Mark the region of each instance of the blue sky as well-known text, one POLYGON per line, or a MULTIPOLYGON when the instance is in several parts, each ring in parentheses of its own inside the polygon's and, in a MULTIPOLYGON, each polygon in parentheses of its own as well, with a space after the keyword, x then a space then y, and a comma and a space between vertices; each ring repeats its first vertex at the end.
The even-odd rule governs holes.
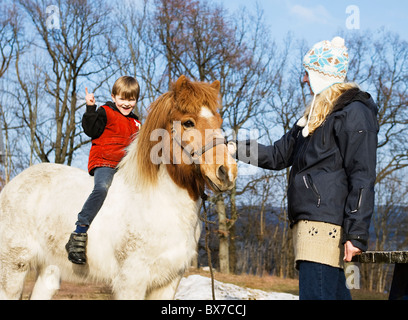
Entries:
POLYGON ((401 38, 408 41, 408 1, 396 0, 381 1, 377 0, 338 0, 334 1, 312 0, 259 0, 255 1, 241 0, 214 0, 221 3, 229 10, 234 11, 244 6, 254 11, 257 2, 263 10, 266 22, 269 24, 272 36, 276 40, 282 40, 289 31, 293 32, 295 38, 305 39, 310 46, 322 40, 330 40, 340 30, 347 32, 351 31, 350 26, 356 27, 355 20, 353 22, 352 18, 359 13, 359 20, 360 24, 359 29, 353 30, 353 32, 363 32, 367 30, 375 31, 384 26, 387 30, 398 33, 401 38), (348 7, 350 13, 345 13, 348 7))

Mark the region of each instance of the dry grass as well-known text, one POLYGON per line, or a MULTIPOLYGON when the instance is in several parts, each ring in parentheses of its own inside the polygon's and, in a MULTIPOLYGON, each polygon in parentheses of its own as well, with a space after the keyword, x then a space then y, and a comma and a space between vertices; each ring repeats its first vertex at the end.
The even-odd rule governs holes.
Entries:
MULTIPOLYGON (((62 281, 59 291, 54 295, 53 300, 108 300, 113 299, 110 288, 105 285, 91 284, 76 284, 62 281)), ((23 293, 22 299, 25 300, 29 299, 32 290, 34 285, 35 279, 35 273, 30 273, 27 277, 24 288, 23 293)))
MULTIPOLYGON (((298 281, 294 279, 284 279, 273 276, 265 276, 261 277, 252 275, 245 274, 237 275, 215 272, 214 278, 219 281, 233 284, 244 287, 266 291, 283 292, 295 294, 298 294, 298 281)), ((62 282, 60 289, 54 297, 53 300, 107 300, 113 298, 109 287, 102 285, 75 284, 67 282, 62 282)), ((34 285, 34 274, 29 274, 24 288, 23 297, 24 300, 28 299, 34 285)), ((199 269, 191 269, 184 275, 186 276, 194 274, 210 277, 210 273, 199 269)))
MULTIPOLYGON (((239 275, 229 274, 224 274, 214 271, 214 278, 219 281, 253 289, 258 289, 270 292, 281 292, 299 295, 298 286, 298 280, 294 279, 286 279, 268 275, 260 277, 259 276, 244 274, 239 275)), ((102 285, 75 284, 67 282, 62 282, 60 289, 52 300, 108 300, 113 298, 109 287, 102 285)), ((351 290, 353 300, 386 300, 389 296, 384 293, 375 293, 362 290, 351 290)), ((29 299, 34 283, 34 274, 29 274, 26 283, 23 294, 23 300, 29 299)), ((210 278, 210 272, 199 269, 190 269, 184 276, 196 274, 210 278)))

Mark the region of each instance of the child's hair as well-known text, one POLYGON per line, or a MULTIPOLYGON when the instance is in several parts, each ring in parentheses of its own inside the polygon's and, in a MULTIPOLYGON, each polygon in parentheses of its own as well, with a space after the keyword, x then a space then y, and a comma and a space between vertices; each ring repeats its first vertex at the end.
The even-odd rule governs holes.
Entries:
MULTIPOLYGON (((313 112, 308 123, 309 134, 311 134, 324 122, 326 118, 333 110, 336 101, 342 93, 350 89, 358 87, 358 85, 354 83, 337 83, 328 88, 318 95, 317 95, 314 103, 313 112)), ((311 104, 305 110, 304 116, 306 120, 310 111, 311 104)))
POLYGON ((120 95, 122 99, 135 99, 137 103, 139 96, 140 88, 138 82, 135 78, 128 76, 122 76, 116 80, 112 88, 112 95, 117 96, 115 95, 120 95))

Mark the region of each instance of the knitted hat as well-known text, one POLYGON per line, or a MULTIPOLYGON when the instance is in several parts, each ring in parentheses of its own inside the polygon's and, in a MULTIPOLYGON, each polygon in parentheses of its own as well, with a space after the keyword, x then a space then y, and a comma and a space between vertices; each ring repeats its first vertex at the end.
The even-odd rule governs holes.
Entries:
POLYGON ((308 119, 302 118, 298 123, 299 126, 305 127, 302 132, 305 137, 309 134, 307 126, 311 115, 313 111, 314 102, 316 96, 334 84, 344 82, 348 69, 349 59, 347 49, 344 44, 344 38, 336 37, 331 41, 322 41, 314 45, 305 56, 303 60, 303 65, 308 73, 309 77, 309 80, 314 96, 309 114, 308 119))

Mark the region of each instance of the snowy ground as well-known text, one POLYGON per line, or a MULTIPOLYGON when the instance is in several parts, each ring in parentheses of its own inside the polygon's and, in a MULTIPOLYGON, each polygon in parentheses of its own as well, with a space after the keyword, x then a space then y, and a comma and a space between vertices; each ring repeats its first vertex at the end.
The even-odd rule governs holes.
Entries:
MULTIPOLYGON (((298 300, 299 297, 291 294, 274 292, 267 292, 255 289, 244 288, 231 284, 223 283, 215 280, 214 289, 215 287, 215 296, 216 300, 298 300)), ((176 300, 212 300, 211 278, 204 277, 199 275, 191 275, 182 279, 175 297, 176 300)))

